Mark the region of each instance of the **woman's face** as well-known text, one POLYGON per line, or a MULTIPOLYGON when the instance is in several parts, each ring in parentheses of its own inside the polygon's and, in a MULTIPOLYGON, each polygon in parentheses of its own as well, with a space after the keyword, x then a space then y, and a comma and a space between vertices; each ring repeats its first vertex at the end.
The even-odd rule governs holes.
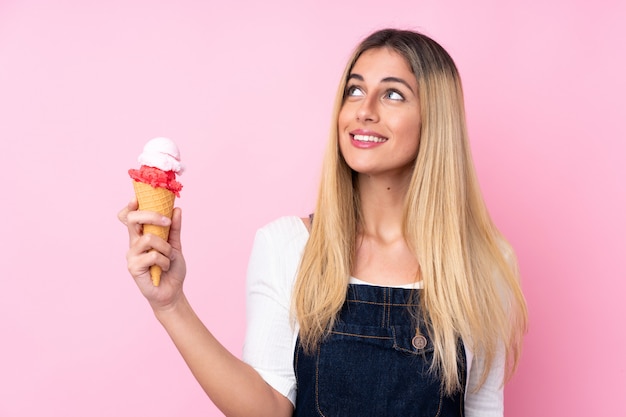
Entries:
POLYGON ((370 176, 381 175, 390 175, 404 178, 412 172, 414 161, 417 155, 420 137, 421 122, 417 80, 403 57, 393 50, 386 48, 369 49, 359 57, 348 77, 344 102, 338 116, 338 139, 341 152, 348 165, 356 172, 370 176))

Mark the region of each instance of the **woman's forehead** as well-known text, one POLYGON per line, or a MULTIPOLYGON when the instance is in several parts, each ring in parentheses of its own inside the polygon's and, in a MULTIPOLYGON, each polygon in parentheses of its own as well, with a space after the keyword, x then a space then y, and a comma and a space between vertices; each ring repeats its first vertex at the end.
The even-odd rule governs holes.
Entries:
POLYGON ((384 47, 365 50, 358 58, 347 76, 352 79, 356 74, 365 81, 378 82, 384 79, 393 78, 400 78, 412 85, 417 85, 417 81, 411 68, 405 57, 393 49, 384 47))

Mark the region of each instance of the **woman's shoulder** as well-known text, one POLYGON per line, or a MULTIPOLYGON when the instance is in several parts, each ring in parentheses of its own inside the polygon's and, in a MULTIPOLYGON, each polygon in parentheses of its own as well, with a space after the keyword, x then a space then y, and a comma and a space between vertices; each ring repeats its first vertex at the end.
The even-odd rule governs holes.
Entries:
POLYGON ((305 231, 308 235, 308 230, 310 222, 309 218, 294 216, 282 216, 262 226, 259 230, 278 235, 283 234, 289 235, 294 234, 300 234, 305 231))
POLYGON ((305 243, 309 235, 309 219, 296 216, 283 216, 272 221, 261 227, 257 233, 263 235, 266 239, 271 240, 274 244, 279 246, 288 245, 292 245, 296 242, 300 242, 305 243))
POLYGON ((258 229, 256 235, 248 268, 248 284, 250 288, 259 283, 263 283, 282 293, 287 299, 290 295, 292 287, 300 261, 303 252, 309 235, 308 230, 300 217, 294 216, 284 216, 272 221, 258 229))

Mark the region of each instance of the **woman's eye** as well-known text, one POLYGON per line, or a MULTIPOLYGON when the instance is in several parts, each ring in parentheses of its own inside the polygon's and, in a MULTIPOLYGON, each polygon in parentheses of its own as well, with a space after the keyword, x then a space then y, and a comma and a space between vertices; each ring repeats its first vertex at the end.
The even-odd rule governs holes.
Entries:
POLYGON ((357 96, 363 96, 364 94, 361 88, 356 86, 349 86, 346 90, 346 96, 349 96, 353 97, 357 96))
POLYGON ((404 100, 404 97, 398 92, 394 90, 390 90, 386 92, 385 97, 391 100, 400 101, 404 100))

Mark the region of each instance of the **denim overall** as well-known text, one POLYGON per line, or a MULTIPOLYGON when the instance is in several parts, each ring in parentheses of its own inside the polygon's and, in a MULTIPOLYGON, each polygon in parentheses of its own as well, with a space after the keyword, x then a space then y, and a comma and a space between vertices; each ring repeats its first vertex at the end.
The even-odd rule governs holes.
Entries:
POLYGON ((408 310, 412 292, 417 290, 350 284, 346 301, 340 313, 339 319, 328 338, 323 341, 313 355, 305 354, 298 341, 295 348, 294 365, 297 383, 297 393, 294 417, 362 417, 366 416, 437 417, 464 416, 464 401, 466 360, 463 344, 459 342, 459 375, 464 389, 450 397, 443 395, 440 386, 440 377, 428 371, 433 355, 433 345, 422 322, 418 335, 408 310))

